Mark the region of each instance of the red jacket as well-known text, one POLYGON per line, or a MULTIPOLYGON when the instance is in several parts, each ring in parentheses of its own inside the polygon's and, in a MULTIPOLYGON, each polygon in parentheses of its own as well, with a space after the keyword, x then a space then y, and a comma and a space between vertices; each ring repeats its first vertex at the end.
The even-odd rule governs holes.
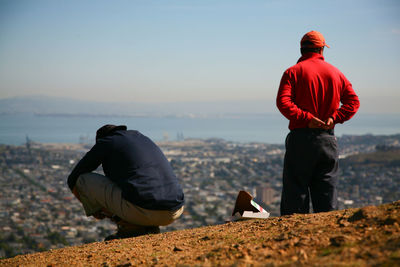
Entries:
POLYGON ((291 130, 298 128, 307 128, 310 121, 314 116, 324 121, 331 117, 333 118, 335 124, 343 122, 350 119, 357 111, 360 105, 358 97, 355 93, 350 82, 347 79, 336 67, 324 61, 324 57, 316 53, 307 53, 300 58, 296 64, 285 71, 282 77, 276 101, 277 106, 281 113, 290 121, 289 128, 291 130))

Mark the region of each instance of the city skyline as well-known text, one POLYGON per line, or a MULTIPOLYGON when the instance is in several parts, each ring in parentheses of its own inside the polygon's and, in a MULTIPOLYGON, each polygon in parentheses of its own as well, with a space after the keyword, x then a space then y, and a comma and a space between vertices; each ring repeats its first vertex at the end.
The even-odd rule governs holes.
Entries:
MULTIPOLYGON (((0 228, 4 234, 0 236, 0 256, 10 257, 16 254, 23 254, 91 242, 100 241, 115 228, 108 220, 83 219, 84 212, 78 200, 74 198, 66 184, 66 178, 74 165, 83 155, 87 147, 81 144, 32 144, 24 146, 14 146, 0 145, 0 192, 2 196, 0 203, 0 228)), ((232 213, 239 190, 243 190, 252 194, 258 204, 274 217, 279 215, 280 194, 282 185, 282 168, 284 153, 284 145, 273 145, 258 143, 239 143, 220 140, 207 140, 193 139, 176 142, 163 142, 159 144, 181 183, 186 196, 185 211, 182 217, 169 226, 163 227, 163 231, 194 228, 223 223, 232 213), (267 196, 264 200, 257 190, 264 188, 268 183, 267 196)), ((361 207, 391 202, 399 199, 400 170, 397 163, 400 156, 400 134, 390 136, 348 136, 337 139, 340 145, 341 165, 339 169, 338 193, 339 209, 361 207)))
POLYGON ((282 73, 290 66, 295 64, 300 55, 299 42, 303 34, 310 30, 317 30, 323 33, 330 47, 325 50, 325 60, 339 67, 352 83, 361 100, 361 112, 400 112, 400 107, 396 104, 400 98, 396 77, 400 69, 400 54, 397 47, 400 37, 400 3, 396 1, 343 1, 327 2, 309 1, 305 2, 289 1, 133 1, 14 1, 2 0, 0 4, 0 98, 40 95, 70 98, 89 101, 154 103, 177 102, 242 101, 264 100, 268 103, 273 103, 282 73))

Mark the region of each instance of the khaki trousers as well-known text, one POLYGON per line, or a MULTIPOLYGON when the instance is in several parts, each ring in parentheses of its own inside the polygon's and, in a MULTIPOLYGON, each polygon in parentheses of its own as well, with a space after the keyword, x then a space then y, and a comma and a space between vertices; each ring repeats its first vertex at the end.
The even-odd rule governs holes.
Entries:
POLYGON ((179 217, 183 213, 184 207, 174 211, 162 210, 150 210, 139 207, 122 198, 122 192, 120 188, 108 178, 103 175, 95 173, 86 173, 81 175, 80 175, 76 183, 76 187, 83 207, 87 216, 91 216, 103 208, 122 219, 124 221, 132 224, 144 226, 164 226, 170 224, 179 217))

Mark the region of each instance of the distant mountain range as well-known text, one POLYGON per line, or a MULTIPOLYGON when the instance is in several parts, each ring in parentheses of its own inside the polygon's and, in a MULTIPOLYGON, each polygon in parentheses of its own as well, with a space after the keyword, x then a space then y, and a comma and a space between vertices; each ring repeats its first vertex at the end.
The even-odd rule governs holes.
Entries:
POLYGON ((42 115, 86 115, 95 116, 99 115, 120 116, 200 116, 238 114, 255 114, 277 112, 274 101, 261 100, 257 101, 238 101, 198 102, 136 103, 121 102, 121 103, 86 101, 67 98, 43 96, 28 96, 26 97, 17 97, 0 99, 0 114, 31 113, 42 115))

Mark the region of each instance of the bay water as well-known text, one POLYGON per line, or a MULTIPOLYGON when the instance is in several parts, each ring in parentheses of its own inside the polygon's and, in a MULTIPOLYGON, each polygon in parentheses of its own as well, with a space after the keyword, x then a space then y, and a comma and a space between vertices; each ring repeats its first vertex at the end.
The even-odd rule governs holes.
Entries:
MULTIPOLYGON (((0 144, 21 145, 26 142, 26 137, 33 141, 43 143, 78 143, 83 141, 93 143, 96 130, 104 124, 128 125, 128 129, 138 130, 155 141, 168 140, 174 141, 180 138, 199 138, 203 139, 214 138, 220 138, 228 141, 241 142, 258 142, 274 144, 282 144, 288 132, 288 121, 280 114, 275 113, 271 114, 248 114, 200 117, 135 117, 113 116, 96 116, 76 115, 72 116, 21 114, 0 114, 0 144)), ((387 135, 400 133, 400 114, 357 114, 354 118, 344 124, 338 124, 335 129, 336 135, 362 135, 366 134, 387 135)))

